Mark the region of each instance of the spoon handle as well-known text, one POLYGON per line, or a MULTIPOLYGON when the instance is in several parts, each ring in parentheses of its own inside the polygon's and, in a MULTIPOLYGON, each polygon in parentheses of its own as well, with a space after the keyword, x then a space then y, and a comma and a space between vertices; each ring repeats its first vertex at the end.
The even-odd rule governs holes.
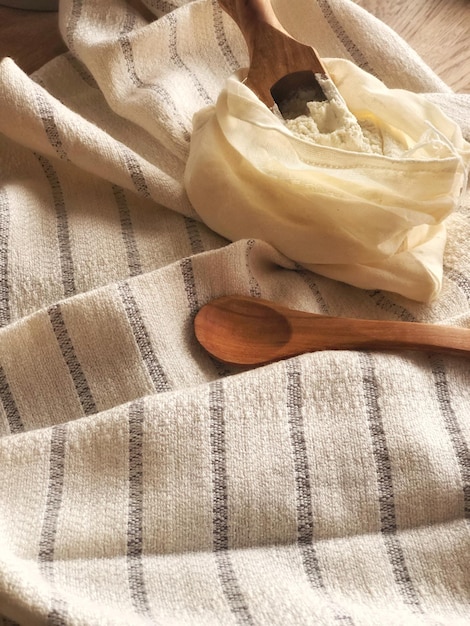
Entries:
POLYGON ((219 0, 220 5, 232 18, 237 23, 249 46, 251 48, 249 41, 251 35, 260 23, 265 23, 282 32, 287 33, 279 21, 272 7, 270 0, 219 0))
POLYGON ((371 320, 322 316, 317 317, 310 314, 306 316, 293 314, 289 319, 291 323, 291 335, 283 349, 287 352, 294 351, 298 353, 305 351, 334 349, 391 350, 403 349, 446 352, 453 355, 470 356, 470 329, 422 323, 381 320, 371 320))

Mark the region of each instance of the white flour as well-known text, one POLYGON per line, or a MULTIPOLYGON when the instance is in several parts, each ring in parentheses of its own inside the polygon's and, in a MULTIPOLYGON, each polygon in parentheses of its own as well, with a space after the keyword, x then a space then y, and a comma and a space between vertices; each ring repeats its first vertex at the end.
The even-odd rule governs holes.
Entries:
MULTIPOLYGON (((385 137, 372 119, 358 120, 349 110, 344 100, 331 80, 322 78, 317 74, 317 79, 320 83, 328 99, 324 101, 308 102, 309 115, 301 115, 292 119, 285 120, 285 124, 294 135, 317 144, 339 148, 344 150, 397 156, 406 148, 400 145, 390 137, 385 137)), ((293 102, 292 106, 293 110, 298 105, 293 102)), ((303 95, 299 93, 299 99, 303 95)))

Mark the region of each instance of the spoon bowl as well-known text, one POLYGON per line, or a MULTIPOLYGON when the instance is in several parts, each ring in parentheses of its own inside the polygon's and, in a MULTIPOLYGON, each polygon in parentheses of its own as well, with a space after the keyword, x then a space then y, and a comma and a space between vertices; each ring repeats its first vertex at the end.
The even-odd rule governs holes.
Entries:
POLYGON ((447 353, 460 356, 470 356, 470 329, 419 323, 382 320, 369 320, 326 316, 292 309, 270 301, 252 297, 233 295, 214 299, 200 309, 194 320, 195 334, 200 344, 213 356, 224 363, 241 366, 262 365, 308 352, 320 350, 420 350, 447 353))

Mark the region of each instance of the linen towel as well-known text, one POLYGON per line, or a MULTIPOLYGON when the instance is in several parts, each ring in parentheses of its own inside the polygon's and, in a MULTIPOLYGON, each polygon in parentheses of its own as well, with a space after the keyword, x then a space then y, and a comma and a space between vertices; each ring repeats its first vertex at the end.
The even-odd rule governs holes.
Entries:
MULTIPOLYGON (((421 353, 318 352, 248 371, 225 367, 210 358, 196 343, 191 323, 197 310, 211 298, 231 293, 259 296, 313 312, 381 319, 400 319, 470 326, 469 196, 449 219, 443 287, 439 298, 429 306, 380 291, 361 290, 299 268, 265 242, 249 238, 231 244, 198 221, 182 186, 194 113, 215 101, 227 77, 248 62, 243 38, 215 1, 146 0, 156 20, 149 22, 123 0, 61 0, 60 28, 69 50, 29 78, 8 58, 0 63, 0 616, 4 626, 45 624, 90 625, 324 625, 469 624, 470 405, 468 360, 421 353)), ((301 39, 315 35, 321 56, 349 59, 392 86, 424 93, 458 123, 469 139, 470 96, 453 93, 393 32, 349 0, 278 0, 274 6, 287 30, 301 39)))

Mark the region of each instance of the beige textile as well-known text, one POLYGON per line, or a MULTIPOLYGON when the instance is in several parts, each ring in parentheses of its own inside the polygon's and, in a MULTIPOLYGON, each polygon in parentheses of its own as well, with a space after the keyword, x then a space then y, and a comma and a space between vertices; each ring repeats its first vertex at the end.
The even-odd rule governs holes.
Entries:
MULTIPOLYGON (((469 200, 450 217, 442 294, 431 306, 379 291, 361 290, 299 268, 263 241, 248 239, 231 244, 199 222, 184 192, 183 179, 194 113, 215 101, 227 77, 246 63, 246 50, 239 32, 213 1, 146 0, 156 19, 149 23, 123 0, 62 0, 60 8, 61 29, 70 51, 28 78, 8 59, 0 64, 0 607, 3 625, 276 625, 470 625, 469 519, 470 515, 470 372, 468 360, 418 353, 317 352, 247 372, 224 367, 208 357, 195 341, 191 323, 199 307, 213 297, 230 293, 252 294, 315 312, 381 319, 416 320, 470 326, 469 200)), ((301 38, 314 33, 322 56, 348 58, 392 86, 429 94, 469 135, 470 99, 452 93, 396 35, 348 0, 276 0, 276 8, 285 27, 301 38)))

